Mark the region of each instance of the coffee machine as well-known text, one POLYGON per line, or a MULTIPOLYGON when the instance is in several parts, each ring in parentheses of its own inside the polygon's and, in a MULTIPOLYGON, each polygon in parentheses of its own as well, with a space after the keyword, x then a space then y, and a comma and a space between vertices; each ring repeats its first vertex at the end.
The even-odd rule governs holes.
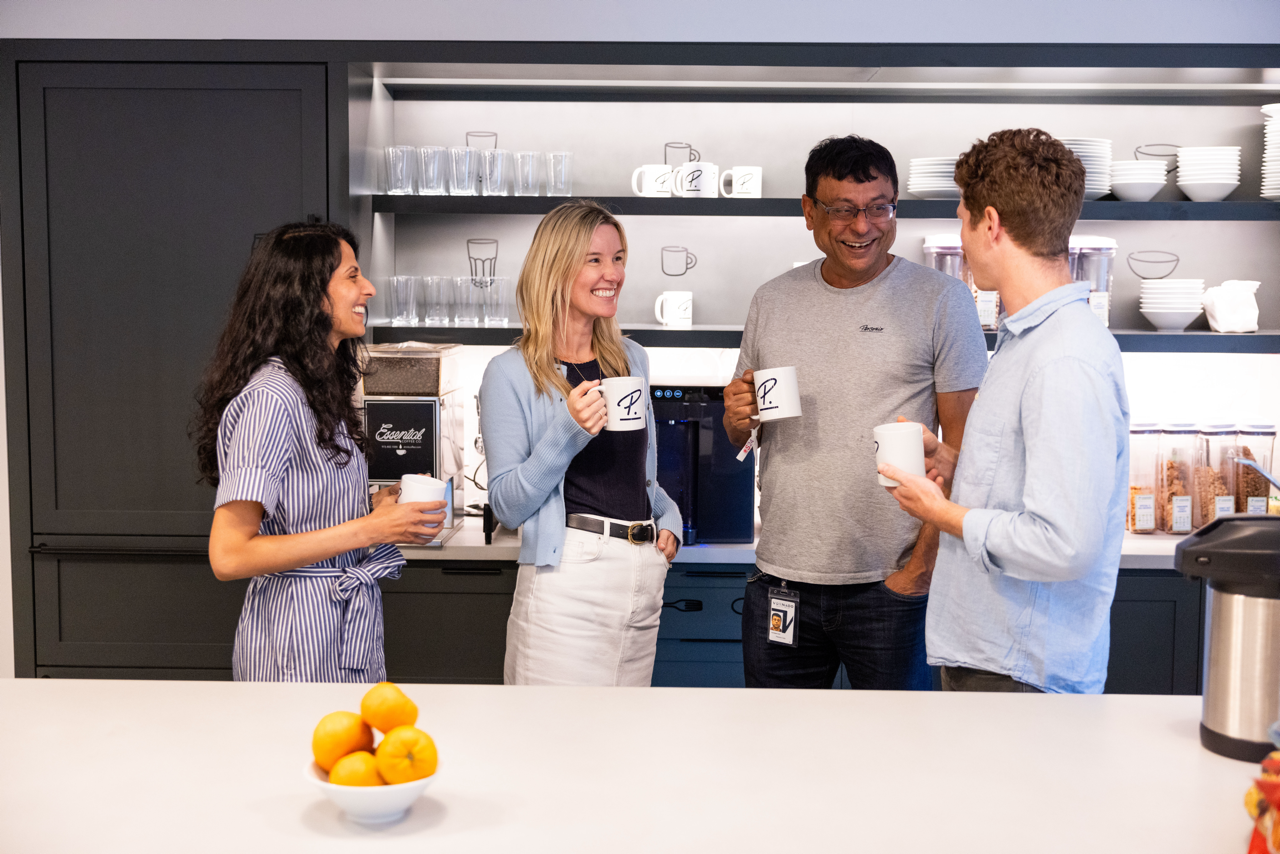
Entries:
POLYGON ((737 458, 739 449, 730 442, 723 426, 724 407, 721 386, 653 385, 651 389, 656 430, 658 483, 679 507, 683 521, 683 545, 706 543, 751 543, 754 539, 755 499, 755 461, 753 452, 740 462, 737 458))

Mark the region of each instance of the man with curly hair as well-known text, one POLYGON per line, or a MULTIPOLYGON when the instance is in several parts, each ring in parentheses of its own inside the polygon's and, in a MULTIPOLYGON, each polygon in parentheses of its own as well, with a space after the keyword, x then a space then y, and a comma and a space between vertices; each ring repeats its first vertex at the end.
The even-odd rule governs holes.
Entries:
POLYGON ((1082 206, 1086 170, 1062 143, 1040 129, 1003 130, 974 145, 957 163, 955 176, 963 194, 958 209, 963 247, 978 289, 998 291, 1004 308, 996 348, 968 419, 962 453, 924 432, 928 477, 915 477, 885 464, 879 472, 903 483, 890 491, 905 511, 943 531, 926 617, 928 663, 942 667, 943 689, 1016 692, 1101 693, 1107 677, 1110 612, 1118 571, 1127 500, 1129 412, 1120 353, 1114 338, 1089 310, 1089 284, 1072 281, 1068 266, 1068 239, 1082 206))

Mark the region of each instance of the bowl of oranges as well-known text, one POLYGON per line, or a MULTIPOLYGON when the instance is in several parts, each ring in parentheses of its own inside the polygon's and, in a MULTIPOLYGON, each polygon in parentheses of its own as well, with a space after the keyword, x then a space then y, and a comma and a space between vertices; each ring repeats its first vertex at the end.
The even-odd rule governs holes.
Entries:
POLYGON ((438 766, 437 750, 431 736, 416 727, 418 712, 416 705, 394 683, 382 682, 370 689, 362 700, 360 713, 337 711, 322 717, 313 734, 312 747, 314 760, 305 771, 306 779, 329 798, 352 820, 364 824, 384 824, 399 820, 433 780, 438 766), (375 747, 374 731, 383 735, 375 747))

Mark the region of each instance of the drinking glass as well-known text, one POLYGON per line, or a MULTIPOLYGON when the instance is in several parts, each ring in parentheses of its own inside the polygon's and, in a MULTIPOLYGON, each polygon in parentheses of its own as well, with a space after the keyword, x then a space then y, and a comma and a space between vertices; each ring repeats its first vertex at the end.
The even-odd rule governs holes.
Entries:
POLYGON ((477 195, 477 180, 479 175, 480 157, 479 149, 471 147, 451 147, 449 151, 451 166, 451 181, 448 194, 455 195, 472 196, 477 195))
POLYGON ((481 288, 483 305, 484 323, 485 327, 505 327, 509 324, 508 305, 510 289, 509 279, 505 277, 488 277, 475 280, 482 283, 481 288))
POLYGON ((431 326, 447 326, 451 319, 451 311, 455 284, 452 277, 438 276, 428 276, 423 278, 423 288, 425 307, 424 313, 426 325, 431 326))
POLYGON ((467 146, 479 149, 495 149, 497 144, 497 132, 476 131, 466 132, 465 138, 467 146))
POLYGON ((391 146, 386 148, 387 194, 400 195, 413 193, 416 155, 414 147, 410 146, 391 146))
POLYGON ((502 149, 487 149, 481 151, 482 159, 482 172, 481 185, 484 196, 508 196, 507 184, 508 162, 511 153, 502 149))
POLYGON ((496 263, 499 245, 496 239, 473 238, 467 240, 467 249, 472 277, 479 277, 493 276, 496 271, 496 263))
POLYGON ((539 192, 540 181, 539 172, 540 153, 533 151, 519 151, 514 154, 514 191, 516 196, 537 196, 539 192))
POLYGON ((460 327, 466 326, 473 327, 479 326, 482 307, 483 293, 483 287, 476 283, 485 281, 482 277, 466 277, 455 277, 454 301, 456 325, 460 327))
POLYGON ((393 326, 412 326, 417 324, 418 316, 417 293, 419 276, 398 275, 391 277, 391 318, 393 326))
POLYGON ((422 195, 442 195, 446 194, 448 167, 447 151, 444 147, 436 146, 425 146, 417 149, 418 159, 418 168, 417 172, 418 182, 417 194, 422 195))
POLYGON ((572 166, 573 154, 569 152, 548 152, 546 156, 547 170, 547 196, 572 196, 572 166))

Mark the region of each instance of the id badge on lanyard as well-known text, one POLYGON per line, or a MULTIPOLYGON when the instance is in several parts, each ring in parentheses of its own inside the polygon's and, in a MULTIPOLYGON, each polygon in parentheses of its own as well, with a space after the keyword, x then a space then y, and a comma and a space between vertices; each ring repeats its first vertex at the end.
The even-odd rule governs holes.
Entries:
POLYGON ((792 647, 798 646, 798 622, 799 594, 786 588, 784 580, 782 588, 770 587, 768 591, 769 607, 768 614, 767 639, 769 643, 792 647))

